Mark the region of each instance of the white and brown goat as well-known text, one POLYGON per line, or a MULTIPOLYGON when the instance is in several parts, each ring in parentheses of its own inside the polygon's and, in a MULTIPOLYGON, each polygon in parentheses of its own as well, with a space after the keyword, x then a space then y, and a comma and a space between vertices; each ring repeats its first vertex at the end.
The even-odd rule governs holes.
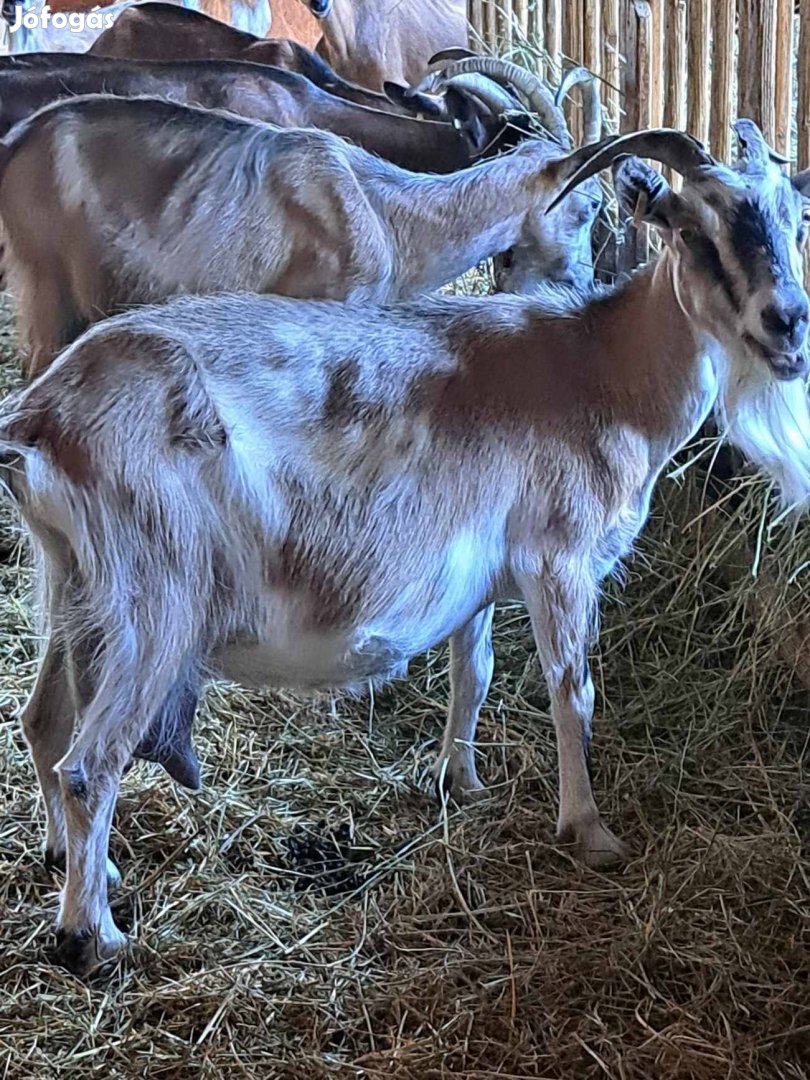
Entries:
POLYGON ((99 95, 56 103, 18 124, 0 144, 0 216, 5 234, 7 278, 16 299, 28 373, 37 373, 85 326, 126 306, 157 301, 178 293, 211 293, 247 290, 307 298, 353 299, 384 304, 434 290, 483 260, 516 245, 530 245, 549 278, 587 283, 592 280, 591 228, 602 201, 600 185, 592 179, 549 216, 542 213, 543 167, 562 150, 549 139, 529 138, 510 153, 447 176, 409 173, 326 132, 281 129, 227 115, 150 99, 127 100, 99 95))
POLYGON ((472 742, 493 667, 490 632, 495 601, 517 596, 529 609, 560 748, 558 835, 594 867, 624 856, 625 848, 600 819, 587 770, 594 694, 586 655, 598 612, 599 583, 628 551, 645 520, 655 478, 715 406, 731 438, 779 481, 786 500, 804 503, 810 494, 810 418, 805 390, 808 299, 802 287, 800 248, 808 217, 799 193, 748 134, 748 159, 738 172, 715 163, 692 138, 674 131, 626 135, 551 163, 538 174, 549 203, 627 153, 658 160, 686 177, 679 195, 637 157, 622 162, 614 175, 621 198, 661 232, 665 248, 657 262, 611 294, 579 303, 562 288, 532 297, 425 299, 391 308, 249 296, 187 297, 127 313, 93 328, 0 409, 0 455, 4 480, 35 541, 47 583, 49 640, 24 723, 47 805, 50 857, 67 857, 67 878, 58 922, 62 960, 79 973, 115 955, 126 940, 113 922, 107 897, 109 831, 122 770, 150 729, 170 743, 185 702, 211 674, 255 685, 327 688, 404 675, 410 657, 450 638, 452 703, 437 775, 458 798, 480 789, 472 742))

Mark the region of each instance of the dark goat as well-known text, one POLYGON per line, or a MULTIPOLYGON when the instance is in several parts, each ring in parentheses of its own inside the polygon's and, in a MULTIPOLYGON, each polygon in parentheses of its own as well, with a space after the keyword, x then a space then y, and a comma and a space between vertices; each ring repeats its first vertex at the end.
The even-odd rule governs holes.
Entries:
MULTIPOLYGON (((154 2, 125 9, 112 26, 101 34, 86 54, 126 60, 180 61, 195 60, 235 60, 272 66, 299 74, 335 96, 372 108, 411 115, 415 111, 412 106, 402 108, 383 95, 358 86, 338 75, 321 56, 292 39, 263 39, 235 28, 199 12, 169 3, 154 2)), ((440 115, 441 106, 425 96, 420 103, 425 115, 440 115)))

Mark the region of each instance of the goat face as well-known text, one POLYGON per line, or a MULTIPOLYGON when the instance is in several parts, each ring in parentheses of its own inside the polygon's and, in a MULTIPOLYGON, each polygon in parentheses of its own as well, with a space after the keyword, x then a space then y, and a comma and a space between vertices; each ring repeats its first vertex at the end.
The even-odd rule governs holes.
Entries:
POLYGON ((673 192, 659 174, 636 158, 627 159, 613 171, 617 192, 624 206, 633 209, 643 202, 642 218, 659 230, 673 260, 675 280, 681 304, 696 325, 719 341, 727 353, 752 370, 765 364, 777 379, 791 379, 807 373, 806 352, 810 304, 803 286, 801 253, 810 220, 810 210, 801 193, 808 179, 804 176, 789 179, 765 153, 748 158, 735 169, 714 163, 691 172, 680 195, 673 192))
POLYGON ((333 5, 333 0, 303 0, 303 1, 313 16, 320 20, 327 18, 331 13, 333 5))
POLYGON ((593 283, 594 273, 592 242, 593 228, 603 202, 602 188, 598 180, 591 178, 571 193, 546 216, 540 208, 529 220, 526 242, 515 246, 502 261, 497 273, 497 285, 501 291, 513 293, 529 293, 540 284, 550 282, 564 284, 586 291, 593 283))

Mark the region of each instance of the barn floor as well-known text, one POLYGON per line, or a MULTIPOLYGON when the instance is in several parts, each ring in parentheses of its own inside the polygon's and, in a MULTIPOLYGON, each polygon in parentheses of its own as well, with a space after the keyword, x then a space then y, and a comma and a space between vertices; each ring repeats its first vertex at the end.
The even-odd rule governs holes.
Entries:
MULTIPOLYGON (((491 799, 472 811, 440 813, 423 790, 447 706, 446 654, 442 649, 414 666, 413 677, 368 700, 307 702, 291 696, 214 688, 198 725, 205 790, 189 796, 146 765, 126 777, 112 841, 126 882, 115 903, 120 920, 136 934, 132 954, 107 976, 82 985, 47 960, 59 877, 44 871, 40 855, 41 806, 16 716, 32 681, 35 650, 27 594, 31 581, 22 552, 0 568, 0 1075, 7 1080, 93 1077, 318 1079, 324 1077, 414 1080, 509 1078, 652 1080, 803 1080, 810 1072, 810 884, 808 874, 808 694, 786 668, 793 642, 782 626, 791 610, 808 611, 807 530, 795 537, 762 529, 761 573, 774 575, 766 587, 738 572, 739 522, 722 532, 715 511, 698 519, 701 480, 694 470, 679 482, 666 481, 624 589, 609 585, 601 644, 594 663, 598 700, 594 758, 597 795, 610 823, 634 844, 638 856, 621 873, 588 873, 554 845, 555 752, 546 699, 522 609, 502 609, 497 624, 497 675, 480 728, 481 773, 491 786, 491 799)), ((6 304, 0 330, 3 391, 16 380, 6 304)), ((749 517, 756 523, 764 491, 749 484, 749 517)))

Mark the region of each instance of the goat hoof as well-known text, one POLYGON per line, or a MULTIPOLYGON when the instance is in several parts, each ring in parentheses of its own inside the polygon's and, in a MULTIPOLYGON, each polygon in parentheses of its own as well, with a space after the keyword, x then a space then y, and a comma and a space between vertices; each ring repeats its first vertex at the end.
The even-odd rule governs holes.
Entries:
POLYGON ((108 936, 101 938, 94 929, 69 930, 64 928, 57 929, 54 956, 55 962, 78 977, 84 977, 96 969, 114 960, 126 943, 126 937, 113 925, 114 934, 108 930, 108 936))
POLYGON ((56 870, 64 873, 66 869, 66 851, 57 851, 54 848, 48 847, 45 849, 44 860, 45 869, 50 872, 56 870))
POLYGON ((561 826, 558 831, 558 839, 561 844, 573 846, 578 858, 592 869, 601 870, 608 869, 619 865, 630 858, 631 850, 628 845, 621 840, 597 817, 590 819, 561 826))
POLYGON ((435 766, 433 775, 436 798, 441 803, 451 800, 460 805, 468 805, 486 798, 487 792, 485 787, 479 780, 472 760, 466 761, 455 758, 450 759, 440 759, 435 766))

